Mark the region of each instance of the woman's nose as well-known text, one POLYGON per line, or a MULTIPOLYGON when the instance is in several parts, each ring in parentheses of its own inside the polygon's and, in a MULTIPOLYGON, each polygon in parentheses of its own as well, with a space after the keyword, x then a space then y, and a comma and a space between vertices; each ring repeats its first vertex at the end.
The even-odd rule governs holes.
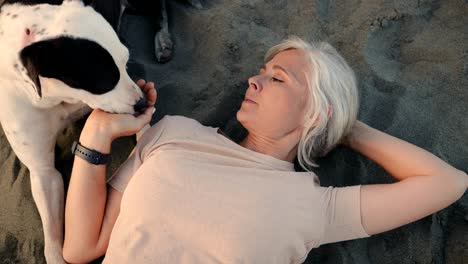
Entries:
POLYGON ((249 87, 252 87, 252 89, 258 92, 261 91, 262 88, 261 85, 258 80, 254 77, 251 77, 248 79, 249 87))

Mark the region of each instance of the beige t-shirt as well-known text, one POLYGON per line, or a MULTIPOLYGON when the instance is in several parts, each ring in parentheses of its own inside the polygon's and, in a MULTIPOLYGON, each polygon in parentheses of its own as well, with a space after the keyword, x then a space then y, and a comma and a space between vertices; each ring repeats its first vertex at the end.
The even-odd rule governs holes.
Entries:
POLYGON ((317 175, 309 172, 294 172, 293 164, 242 147, 219 133, 217 128, 203 126, 194 120, 178 116, 166 116, 144 134, 128 159, 109 182, 112 187, 122 192, 121 210, 112 232, 104 263, 167 263, 190 264, 233 263, 271 264, 302 263, 311 249, 323 244, 369 236, 361 226, 360 205, 360 185, 340 188, 320 187, 317 175))

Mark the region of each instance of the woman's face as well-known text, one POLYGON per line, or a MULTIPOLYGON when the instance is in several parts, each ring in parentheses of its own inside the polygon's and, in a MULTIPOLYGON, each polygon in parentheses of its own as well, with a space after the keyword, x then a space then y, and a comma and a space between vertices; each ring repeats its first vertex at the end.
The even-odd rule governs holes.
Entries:
POLYGON ((248 80, 249 86, 246 92, 245 98, 240 109, 237 113, 237 118, 242 125, 251 133, 259 134, 267 137, 271 139, 278 139, 298 129, 302 129, 304 120, 308 93, 305 74, 309 66, 306 60, 306 55, 304 51, 295 49, 291 49, 279 53, 271 60, 263 66, 257 75, 253 76, 248 80))

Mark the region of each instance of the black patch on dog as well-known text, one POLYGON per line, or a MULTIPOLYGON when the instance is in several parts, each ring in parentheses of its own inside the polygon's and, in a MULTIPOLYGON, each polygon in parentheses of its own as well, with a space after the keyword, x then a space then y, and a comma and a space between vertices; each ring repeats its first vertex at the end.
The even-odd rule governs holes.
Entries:
POLYGON ((6 4, 12 4, 17 3, 25 5, 29 5, 44 4, 57 5, 61 5, 63 1, 64 0, 7 0, 3 3, 6 4))
MULTIPOLYGON (((3 4, 10 4, 19 3, 25 5, 30 5, 45 4, 56 5, 60 5, 65 1, 61 0, 5 0, 3 4)), ((85 5, 89 5, 92 1, 93 0, 82 0, 82 1, 85 5)))
POLYGON ((94 94, 103 94, 114 89, 120 78, 120 72, 109 52, 94 41, 78 38, 74 38, 67 36, 36 42, 24 48, 20 53, 21 61, 27 70, 28 75, 35 84, 37 88, 37 93, 42 97, 41 87, 39 76, 58 79, 71 87, 86 90, 94 94))

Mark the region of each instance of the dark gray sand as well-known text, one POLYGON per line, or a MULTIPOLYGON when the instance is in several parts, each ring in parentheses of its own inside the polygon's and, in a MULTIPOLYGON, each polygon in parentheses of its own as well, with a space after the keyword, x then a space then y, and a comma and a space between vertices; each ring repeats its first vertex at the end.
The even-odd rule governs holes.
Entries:
MULTIPOLYGON (((460 169, 468 171, 468 43, 466 27, 468 23, 468 2, 460 0, 428 1, 382 0, 312 1, 300 0, 254 1, 242 0, 228 1, 216 0, 205 3, 206 9, 198 11, 177 1, 169 3, 170 25, 175 42, 175 53, 172 61, 162 65, 156 63, 153 56, 153 33, 148 19, 132 14, 125 15, 121 32, 122 37, 131 52, 130 74, 134 77, 143 77, 156 83, 159 95, 154 122, 167 114, 192 117, 207 125, 220 127, 236 139, 243 134, 235 120, 235 114, 247 87, 247 78, 258 71, 262 64, 263 55, 269 47, 291 34, 307 39, 328 41, 342 53, 357 74, 361 96, 361 108, 359 118, 372 126, 425 148, 460 169)), ((457 264, 468 263, 468 195, 448 208, 414 223, 370 238, 324 245, 310 253, 306 263, 413 264, 418 263, 457 264)), ((44 263, 42 229, 39 217, 31 196, 29 173, 12 152, 5 137, 1 131, 0 172, 0 263, 44 263)), ((321 166, 317 171, 323 185, 342 186, 346 185, 393 182, 391 176, 372 162, 347 149, 338 148, 320 161, 321 166)), ((68 150, 72 140, 78 137, 80 123, 64 133, 58 148, 57 163, 67 184, 71 165, 68 150)), ((130 138, 115 143, 112 169, 124 159, 134 143, 130 138)))

